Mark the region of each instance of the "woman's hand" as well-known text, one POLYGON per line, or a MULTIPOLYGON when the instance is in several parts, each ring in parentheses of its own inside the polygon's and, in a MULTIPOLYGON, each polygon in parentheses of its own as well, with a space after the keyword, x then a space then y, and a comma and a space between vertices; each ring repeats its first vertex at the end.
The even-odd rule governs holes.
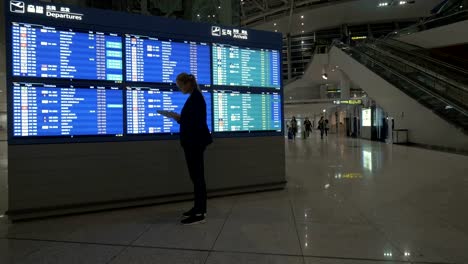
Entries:
POLYGON ((169 112, 168 117, 169 117, 173 119, 178 122, 180 121, 180 114, 179 114, 175 112, 169 112))
POLYGON ((171 118, 177 121, 178 123, 180 120, 180 114, 179 114, 175 112, 167 111, 159 110, 161 111, 156 111, 160 114, 166 117, 171 118))

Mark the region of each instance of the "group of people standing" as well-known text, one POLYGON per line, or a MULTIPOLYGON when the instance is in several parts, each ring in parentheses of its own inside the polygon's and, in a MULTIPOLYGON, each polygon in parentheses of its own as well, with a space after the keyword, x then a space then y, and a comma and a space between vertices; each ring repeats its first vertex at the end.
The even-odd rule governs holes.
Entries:
MULTIPOLYGON (((298 121, 297 121, 295 116, 294 115, 288 125, 288 138, 294 140, 296 138, 298 130, 298 121)), ((326 137, 327 136, 328 136, 329 125, 329 121, 323 117, 322 116, 319 122, 318 121, 318 125, 317 129, 320 130, 321 134, 321 138, 323 139, 324 133, 326 137)), ((304 122, 305 134, 305 138, 311 137, 310 136, 310 135, 314 126, 312 122, 308 119, 310 118, 305 118, 304 122)))

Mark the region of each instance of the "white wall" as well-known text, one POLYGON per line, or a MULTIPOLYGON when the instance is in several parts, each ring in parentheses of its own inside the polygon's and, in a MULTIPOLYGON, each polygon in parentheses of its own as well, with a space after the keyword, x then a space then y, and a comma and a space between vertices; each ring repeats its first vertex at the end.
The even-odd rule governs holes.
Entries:
MULTIPOLYGON (((291 35, 300 34, 302 30, 309 32, 324 28, 335 27, 344 24, 357 24, 370 22, 391 21, 424 17, 430 15, 430 10, 442 0, 418 0, 415 4, 411 4, 400 6, 382 7, 378 7, 379 1, 373 0, 360 0, 358 1, 353 1, 337 4, 315 9, 311 9, 294 15, 292 21, 291 35), (304 19, 300 19, 303 14, 304 19), (300 25, 304 21, 304 26, 300 25)), ((289 17, 286 13, 284 17, 255 26, 254 28, 264 30, 268 30, 272 31, 276 29, 280 32, 288 33, 289 17), (273 26, 274 23, 278 23, 276 27, 273 26)))
POLYGON ((285 105, 284 108, 285 114, 285 118, 289 118, 293 116, 299 117, 301 118, 308 117, 312 119, 313 119, 314 116, 318 116, 322 114, 323 113, 323 109, 327 109, 332 106, 334 106, 333 103, 329 102, 316 102, 316 103, 294 104, 293 105, 289 104, 285 105))
POLYGON ((342 70, 346 72, 351 79, 358 84, 391 116, 395 118, 395 129, 409 129, 409 141, 413 143, 447 147, 468 150, 468 136, 464 134, 454 126, 441 118, 425 107, 374 73, 339 49, 335 47, 330 51, 330 57, 334 64, 339 65, 342 70))
POLYGON ((468 43, 468 20, 464 21, 420 32, 415 33, 408 35, 400 36, 398 39, 405 42, 422 47, 427 48, 433 48, 450 46, 468 43))

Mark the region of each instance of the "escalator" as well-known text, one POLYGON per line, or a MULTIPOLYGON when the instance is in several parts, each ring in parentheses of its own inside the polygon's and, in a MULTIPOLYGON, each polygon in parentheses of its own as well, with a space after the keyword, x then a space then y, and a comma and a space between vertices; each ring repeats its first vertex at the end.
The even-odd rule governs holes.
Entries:
POLYGON ((427 65, 421 57, 405 55, 404 60, 400 56, 401 54, 389 49, 384 49, 374 43, 368 44, 364 44, 351 48, 341 43, 334 45, 343 51, 365 66, 370 70, 436 114, 443 119, 455 126, 466 134, 468 134, 468 90, 465 85, 465 80, 461 79, 454 82, 449 81, 451 77, 440 73, 446 73, 441 65, 427 65))
POLYGON ((390 38, 391 39, 378 39, 369 44, 400 58, 405 61, 415 64, 427 71, 433 73, 434 77, 444 78, 450 81, 454 81, 464 86, 468 86, 468 61, 463 59, 439 52, 432 51, 390 38))

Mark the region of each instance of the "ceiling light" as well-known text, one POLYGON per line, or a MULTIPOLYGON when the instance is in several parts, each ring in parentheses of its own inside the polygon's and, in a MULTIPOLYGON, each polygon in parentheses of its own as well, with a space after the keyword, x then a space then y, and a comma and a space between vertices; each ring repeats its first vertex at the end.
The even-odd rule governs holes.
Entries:
POLYGON ((276 24, 278 23, 274 23, 274 26, 278 25, 276 24))
POLYGON ((303 17, 305 16, 301 15, 301 19, 305 18, 303 17))
POLYGON ((302 33, 304 33, 304 30, 302 30, 302 33))
POLYGON ((328 75, 325 73, 323 73, 322 76, 323 79, 326 80, 328 79, 328 75))
POLYGON ((400 1, 399 4, 402 5, 406 4, 408 2, 406 1, 400 1))
POLYGON ((301 41, 301 44, 304 44, 304 41, 301 41))
POLYGON ((304 23, 301 23, 302 26, 304 26, 304 23))
POLYGON ((277 32, 277 30, 274 31, 277 32))
POLYGON ((221 9, 221 6, 218 6, 218 9, 221 9))

